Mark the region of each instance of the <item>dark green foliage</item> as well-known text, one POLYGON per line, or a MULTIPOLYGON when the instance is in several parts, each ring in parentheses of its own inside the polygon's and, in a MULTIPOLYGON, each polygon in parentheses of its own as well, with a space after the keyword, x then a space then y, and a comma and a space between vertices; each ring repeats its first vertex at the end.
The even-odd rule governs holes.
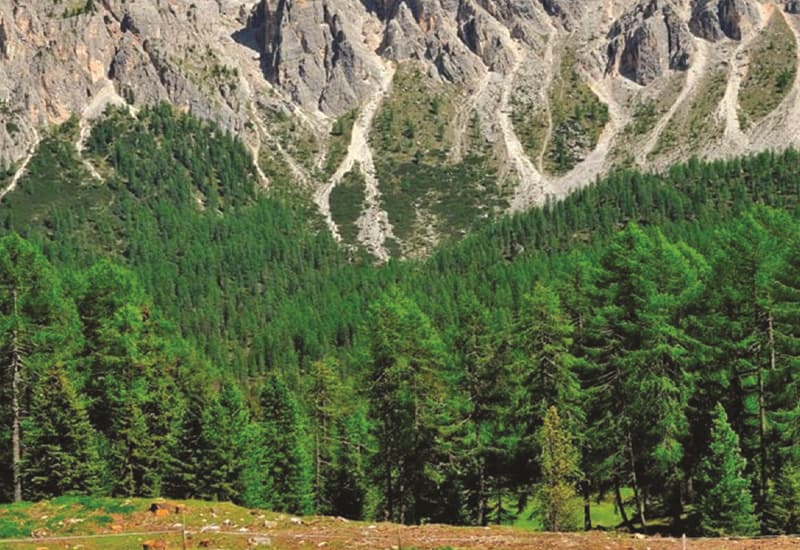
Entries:
POLYGON ((437 469, 441 450, 437 441, 446 372, 444 349, 438 334, 416 304, 396 289, 392 289, 373 306, 370 318, 371 331, 369 393, 371 415, 374 420, 374 434, 377 444, 373 469, 374 482, 383 492, 383 515, 388 519, 401 522, 416 522, 429 517, 433 511, 430 507, 440 495, 437 487, 441 474, 437 469))
MULTIPOLYGON (((87 180, 70 144, 69 125, 44 144, 1 214, 5 228, 22 231, 29 241, 9 236, 0 259, 4 355, 0 404, 0 495, 12 499, 9 335, 15 325, 27 330, 23 443, 38 446, 37 436, 55 431, 93 434, 57 442, 68 449, 79 439, 96 439, 97 469, 74 475, 69 488, 36 474, 35 494, 93 490, 96 474, 99 493, 231 499, 249 506, 419 522, 503 522, 522 511, 543 479, 542 447, 535 437, 547 409, 554 404, 579 453, 585 502, 631 486, 638 512, 628 523, 644 527, 650 517, 673 517, 675 532, 690 529, 684 514, 713 496, 700 480, 714 404, 723 403, 747 463, 744 472, 764 532, 797 530, 798 358, 800 354, 800 260, 796 206, 800 182, 796 151, 714 163, 688 162, 660 175, 618 172, 558 203, 500 220, 421 261, 391 262, 381 267, 339 248, 320 229, 320 220, 285 197, 255 192, 248 149, 213 126, 161 107, 143 110, 136 119, 115 110, 95 127, 86 153, 106 182, 87 180), (67 378, 60 401, 72 419, 30 409, 35 388, 57 364, 67 378), (9 314, 9 284, 28 294, 21 315, 9 314), (64 169, 62 180, 47 164, 64 169)), ((423 156, 402 182, 417 200, 440 184, 423 156)), ((479 203, 478 193, 446 215, 479 203)), ((478 167, 467 180, 486 176, 478 167)), ((90 445, 73 452, 93 454, 90 445)))
POLYGON ((272 509, 307 515, 313 511, 312 466, 308 451, 308 440, 299 405, 284 382, 277 375, 269 375, 262 386, 259 397, 260 413, 257 421, 260 429, 258 446, 265 449, 265 467, 270 479, 271 492, 267 495, 265 505, 272 509))
POLYGON ((701 519, 701 528, 705 533, 713 535, 752 535, 757 531, 758 524, 747 480, 743 476, 746 461, 742 458, 739 446, 739 439, 728 422, 727 416, 722 405, 717 404, 714 412, 708 451, 701 465, 700 480, 707 486, 699 505, 701 519))
POLYGON ((94 494, 99 490, 102 464, 97 449, 97 435, 89 421, 88 414, 71 380, 72 375, 62 366, 57 364, 45 371, 33 385, 29 416, 25 422, 25 445, 26 457, 23 467, 23 486, 26 499, 35 501, 67 494, 94 494))
POLYGON ((354 166, 353 170, 345 175, 340 183, 332 190, 329 201, 332 219, 337 225, 340 235, 345 243, 356 245, 359 229, 356 223, 364 210, 365 192, 365 184, 363 176, 359 170, 358 166, 354 166))

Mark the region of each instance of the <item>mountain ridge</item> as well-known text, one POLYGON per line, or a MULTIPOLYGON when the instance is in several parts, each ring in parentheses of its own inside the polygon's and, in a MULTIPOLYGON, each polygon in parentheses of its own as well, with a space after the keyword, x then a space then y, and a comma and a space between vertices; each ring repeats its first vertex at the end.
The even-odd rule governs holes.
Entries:
POLYGON ((76 116, 86 129, 108 104, 129 104, 132 110, 164 100, 239 135, 249 145, 263 188, 280 182, 299 189, 320 208, 334 237, 341 239, 339 224, 354 223, 359 229, 354 243, 379 258, 426 254, 440 240, 480 224, 483 219, 562 197, 619 165, 661 169, 692 154, 717 159, 800 143, 795 129, 800 121, 800 83, 797 74, 800 3, 747 0, 544 0, 533 2, 514 0, 295 1, 205 0, 192 3, 170 0, 152 2, 108 0, 58 4, 43 0, 14 0, 0 8, 0 103, 7 122, 0 129, 0 156, 20 173, 45 128, 76 116), (439 209, 455 196, 457 185, 418 188, 412 201, 399 188, 417 168, 464 179, 463 158, 480 157, 482 171, 497 180, 497 190, 466 181, 477 198, 458 224, 444 219, 439 209), (357 220, 347 220, 330 212, 329 195, 347 174, 360 174, 367 185, 357 220), (335 157, 333 130, 350 113, 356 113, 343 156, 335 157), (409 73, 425 86, 411 100, 394 76, 409 73), (446 118, 432 107, 444 102, 451 106, 446 118), (393 115, 405 118, 376 128, 393 115), (405 106, 403 113, 390 112, 397 104, 405 106))

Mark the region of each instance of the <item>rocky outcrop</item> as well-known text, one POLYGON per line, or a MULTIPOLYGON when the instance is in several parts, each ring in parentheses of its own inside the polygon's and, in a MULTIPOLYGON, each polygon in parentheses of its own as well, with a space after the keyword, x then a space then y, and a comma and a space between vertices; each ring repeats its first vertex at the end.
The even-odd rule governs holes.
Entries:
POLYGON ((552 17, 559 19, 567 29, 571 29, 579 19, 581 14, 581 4, 579 0, 539 0, 546 13, 552 17))
POLYGON ((10 47, 8 33, 4 19, 0 16, 0 57, 7 59, 10 57, 10 47))
POLYGON ((646 85, 662 75, 667 69, 684 70, 688 68, 692 51, 691 38, 687 24, 678 17, 673 5, 666 0, 647 0, 637 4, 614 24, 609 34, 607 73, 618 71, 621 75, 642 85, 646 85))
POLYGON ((458 35, 462 42, 477 56, 481 59, 488 69, 492 71, 503 72, 513 64, 512 54, 504 47, 502 34, 498 31, 496 19, 483 9, 464 1, 459 7, 456 19, 458 23, 458 35))
POLYGON ((741 40, 744 28, 752 23, 759 15, 758 8, 746 0, 692 0, 692 15, 689 25, 692 32, 700 37, 713 42, 727 37, 734 40, 741 40))
POLYGON ((431 64, 431 70, 443 79, 453 82, 465 82, 475 77, 478 71, 479 61, 472 55, 470 47, 459 36, 457 28, 459 24, 457 12, 450 12, 437 2, 426 0, 408 0, 395 4, 393 15, 385 21, 385 30, 383 40, 378 52, 382 56, 395 61, 416 60, 431 64), (456 18, 456 25, 452 22, 456 18))
POLYGON ((366 18, 357 17, 359 9, 364 10, 360 4, 344 2, 336 5, 317 0, 294 2, 287 0, 262 0, 252 21, 258 30, 259 41, 263 48, 262 63, 266 77, 286 91, 293 101, 306 108, 321 110, 333 114, 341 114, 359 103, 370 89, 370 84, 376 80, 379 69, 372 53, 364 46, 358 23, 367 23, 366 18))
POLYGON ((786 0, 784 4, 784 8, 787 13, 796 14, 800 14, 800 0, 786 0))

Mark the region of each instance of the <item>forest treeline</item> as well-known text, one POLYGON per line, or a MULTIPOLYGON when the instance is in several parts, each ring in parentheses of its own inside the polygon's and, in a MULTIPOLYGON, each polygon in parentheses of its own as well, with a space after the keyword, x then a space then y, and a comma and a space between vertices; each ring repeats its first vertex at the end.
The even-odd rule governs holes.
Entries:
POLYGON ((652 518, 672 517, 676 529, 713 534, 797 532, 800 482, 798 379, 800 375, 800 228, 795 210, 800 187, 797 152, 767 153, 725 162, 688 162, 659 175, 620 171, 560 202, 495 222, 457 243, 447 243, 427 261, 395 261, 379 268, 358 252, 339 249, 294 197, 257 190, 245 146, 216 128, 160 105, 133 118, 116 110, 94 126, 86 153, 107 181, 90 184, 64 134, 49 136, 1 215, 7 236, 0 247, 3 352, 2 449, 0 495, 11 500, 18 483, 25 499, 75 492, 223 499, 298 513, 312 512, 413 522, 483 523, 507 520, 535 501, 547 526, 578 528, 570 504, 584 497, 587 527, 593 500, 633 488, 632 509, 621 521, 646 528, 652 518), (73 185, 87 200, 67 205, 58 187, 73 185), (14 426, 19 426, 19 460, 14 460, 14 426), (76 181, 60 181, 52 172, 55 165, 76 181))

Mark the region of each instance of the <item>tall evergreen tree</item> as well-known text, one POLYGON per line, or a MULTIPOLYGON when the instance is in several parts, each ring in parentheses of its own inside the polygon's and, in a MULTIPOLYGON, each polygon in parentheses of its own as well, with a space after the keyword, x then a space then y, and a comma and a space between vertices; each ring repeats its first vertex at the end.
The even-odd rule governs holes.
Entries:
POLYGON ((562 309, 559 296, 551 289, 538 282, 533 293, 524 297, 515 330, 515 348, 520 357, 516 366, 524 391, 518 411, 529 426, 529 436, 535 437, 548 410, 552 407, 557 407, 562 422, 566 425, 569 432, 576 436, 581 433, 585 417, 582 407, 583 397, 577 371, 578 359, 571 353, 573 326, 562 309))
POLYGON ((458 410, 463 419, 455 423, 458 428, 450 433, 462 475, 469 520, 478 525, 487 525, 492 513, 498 522, 504 518, 503 493, 509 489, 518 476, 511 475, 514 450, 519 444, 521 428, 513 423, 511 387, 513 383, 510 352, 510 331, 507 321, 499 316, 491 316, 472 294, 461 299, 458 321, 459 330, 454 343, 455 359, 460 366, 459 388, 463 397, 458 410))
POLYGON ((742 457, 738 437, 729 424, 727 414, 721 404, 716 405, 709 441, 709 447, 701 466, 700 479, 704 485, 698 508, 701 528, 708 535, 752 535, 758 531, 758 524, 748 482, 744 476, 746 460, 742 457))
POLYGON ((630 483, 633 489, 638 518, 642 524, 646 523, 645 509, 647 493, 668 490, 673 494, 664 496, 676 517, 680 515, 680 463, 683 457, 682 439, 689 433, 685 412, 692 389, 691 369, 696 345, 683 326, 687 305, 699 295, 703 287, 701 274, 706 269, 703 260, 688 247, 672 245, 660 234, 652 238, 632 223, 611 241, 602 262, 603 271, 598 282, 600 307, 593 323, 593 340, 598 343, 594 359, 601 366, 600 383, 594 392, 599 413, 594 429, 606 442, 604 467, 617 492, 620 483, 630 483))
POLYGON ((92 409, 94 422, 107 441, 107 459, 112 467, 111 490, 114 494, 130 496, 138 495, 157 496, 161 494, 163 482, 171 463, 170 450, 174 448, 184 404, 173 376, 176 372, 179 356, 174 347, 176 343, 168 334, 170 328, 157 319, 152 318, 153 311, 146 305, 137 306, 128 304, 117 310, 112 318, 105 321, 99 330, 94 352, 90 357, 92 377, 89 384, 94 400, 92 409))
POLYGON ((67 494, 94 494, 99 492, 102 466, 97 448, 97 435, 91 425, 85 407, 70 380, 71 374, 61 365, 56 364, 45 371, 33 384, 30 414, 24 421, 26 457, 23 464, 24 494, 27 499, 36 501, 67 494))
POLYGON ((375 459, 376 482, 383 492, 385 519, 402 522, 417 522, 431 516, 429 506, 438 496, 438 472, 431 466, 439 463, 438 418, 443 404, 442 377, 445 371, 445 360, 442 342, 428 319, 413 302, 395 289, 385 295, 371 309, 371 376, 369 393, 371 413, 375 423, 374 434, 378 447, 375 459))
POLYGON ((576 484, 580 477, 578 452, 572 441, 572 437, 562 423, 556 407, 552 406, 546 411, 538 436, 541 453, 540 457, 542 476, 538 492, 538 510, 546 531, 569 531, 577 528, 576 484))
POLYGON ((306 432, 299 405, 287 386, 277 375, 273 374, 267 377, 261 389, 259 398, 260 410, 258 421, 261 428, 260 443, 266 450, 267 454, 265 460, 272 490, 269 500, 269 506, 273 509, 306 515, 313 511, 313 470, 308 450, 309 446, 306 432))
POLYGON ((75 306, 64 298, 59 280, 55 272, 37 248, 14 233, 0 240, 0 343, 0 362, 2 366, 3 412, 10 425, 10 440, 3 443, 11 448, 10 464, 14 501, 20 501, 23 496, 23 411, 30 410, 30 404, 24 401, 30 393, 30 383, 33 373, 39 372, 58 361, 60 357, 68 357, 80 343, 75 306))

